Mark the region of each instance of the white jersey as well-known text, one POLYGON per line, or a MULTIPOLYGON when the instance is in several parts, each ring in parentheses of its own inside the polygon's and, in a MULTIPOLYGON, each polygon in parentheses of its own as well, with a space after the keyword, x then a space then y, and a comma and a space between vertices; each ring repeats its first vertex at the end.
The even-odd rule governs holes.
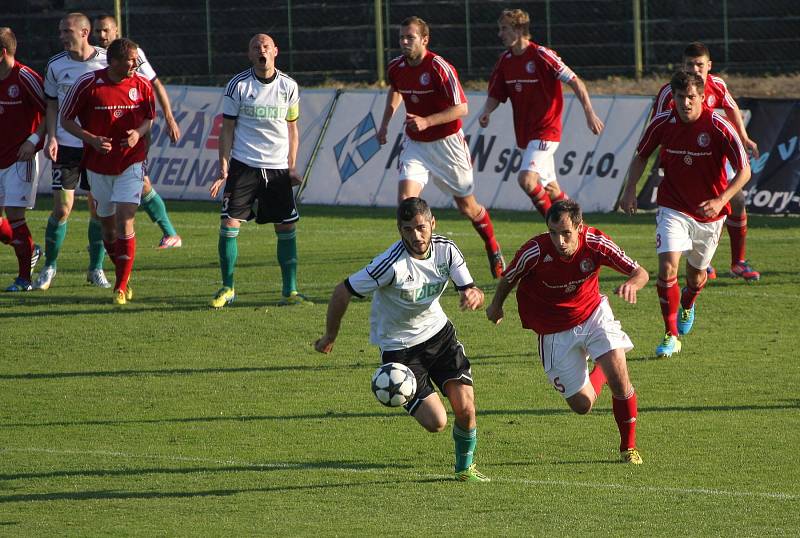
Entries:
POLYGON ((451 278, 459 291, 473 286, 473 281, 462 254, 455 243, 443 236, 432 235, 430 256, 425 259, 416 259, 409 254, 402 240, 398 241, 364 268, 346 279, 345 284, 349 291, 360 298, 374 291, 371 312, 370 341, 385 351, 404 349, 426 341, 437 334, 449 321, 440 304, 439 299, 451 278))
MULTIPOLYGON (((107 67, 106 50, 98 46, 94 46, 95 53, 86 61, 75 61, 66 50, 49 58, 46 69, 44 83, 44 93, 48 99, 57 99, 59 104, 59 111, 69 91, 78 78, 87 73, 107 67)), ((56 137, 60 145, 79 148, 83 148, 83 142, 62 128, 59 113, 57 121, 56 137)))
POLYGON ((158 77, 152 65, 148 61, 143 50, 140 48, 137 49, 138 55, 138 66, 136 72, 141 76, 145 78, 151 82, 158 77))
POLYGON ((289 143, 288 122, 296 121, 299 116, 299 89, 295 81, 277 69, 273 78, 264 83, 256 77, 254 70, 250 68, 234 77, 228 84, 223 99, 223 114, 225 118, 236 120, 231 157, 249 166, 256 168, 283 169, 288 168, 289 143))

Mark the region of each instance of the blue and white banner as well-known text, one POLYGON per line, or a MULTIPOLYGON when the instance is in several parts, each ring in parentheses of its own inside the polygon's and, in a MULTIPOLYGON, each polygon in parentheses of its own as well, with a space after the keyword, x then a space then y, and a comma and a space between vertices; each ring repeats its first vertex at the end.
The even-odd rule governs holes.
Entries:
MULTIPOLYGON (((402 138, 404 107, 398 109, 390 124, 386 146, 377 144, 377 129, 384 110, 386 93, 382 91, 354 91, 344 91, 339 97, 302 197, 304 203, 343 205, 391 206, 396 203, 398 157, 402 138)), ((592 101, 596 112, 607 126, 600 136, 593 135, 587 128, 582 107, 574 96, 565 97, 563 139, 556 154, 556 171, 560 185, 588 211, 609 211, 613 209, 622 186, 627 168, 649 111, 651 99, 647 97, 593 96, 592 101)), ((477 121, 485 100, 485 93, 470 92, 468 96, 470 113, 464 120, 464 132, 472 154, 475 180, 475 194, 479 202, 491 208, 532 210, 532 203, 521 191, 517 183, 522 153, 516 148, 510 104, 502 105, 493 113, 489 127, 482 130, 477 121)), ((452 199, 431 184, 424 190, 424 197, 435 207, 452 207, 452 199)))

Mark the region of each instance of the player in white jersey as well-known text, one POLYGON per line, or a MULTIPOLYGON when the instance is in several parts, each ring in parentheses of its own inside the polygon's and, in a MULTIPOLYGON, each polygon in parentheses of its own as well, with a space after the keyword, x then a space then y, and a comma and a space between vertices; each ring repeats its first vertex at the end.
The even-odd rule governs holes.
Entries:
MULTIPOLYGON (((34 289, 47 290, 56 274, 58 256, 66 235, 68 219, 73 207, 75 190, 85 172, 80 165, 83 153, 83 142, 62 128, 59 116, 59 109, 72 85, 83 75, 107 67, 105 49, 89 45, 90 21, 83 13, 69 13, 59 23, 59 37, 65 50, 49 59, 45 72, 44 89, 47 103, 46 126, 48 139, 45 148, 45 156, 52 160, 52 187, 54 198, 54 208, 48 219, 45 237, 45 263, 34 284, 34 289)), ((90 271, 86 278, 91 283, 104 288, 111 287, 101 269, 97 270, 95 255, 90 252, 90 271)), ((102 245, 102 231, 99 221, 93 219, 94 227, 90 222, 90 237, 94 236, 102 245)))
MULTIPOLYGON (((141 194, 141 205, 152 221, 158 225, 163 233, 158 247, 160 249, 178 248, 182 246, 182 239, 177 233, 169 217, 164 201, 152 186, 149 176, 145 175, 144 180, 144 187, 141 194)), ((143 50, 139 47, 138 52, 139 65, 136 72, 151 82, 154 93, 161 107, 170 140, 174 143, 179 140, 181 133, 172 111, 169 97, 165 88, 158 78, 153 66, 148 62, 143 50)), ((94 18, 93 35, 98 45, 107 48, 111 42, 120 37, 118 27, 113 16, 105 14, 94 18)), ((150 136, 148 133, 148 145, 150 136)))
POLYGON ((219 141, 220 173, 209 189, 213 199, 224 187, 218 248, 223 285, 209 304, 213 308, 221 308, 235 300, 234 271, 238 253, 237 239, 241 223, 255 218, 257 224, 273 223, 277 237, 277 256, 282 276, 282 298, 278 304, 284 306, 311 304, 297 289, 297 264, 296 223, 299 219, 292 188, 301 182, 295 169, 299 138, 299 90, 296 82, 274 66, 278 49, 272 38, 265 34, 257 34, 250 39, 248 56, 253 66, 235 76, 227 85, 223 99, 223 123, 219 141), (252 210, 257 201, 257 213, 252 210))
POLYGON ((455 476, 459 481, 484 482, 490 480, 476 470, 473 461, 477 435, 472 373, 462 345, 456 338, 455 330, 442 309, 439 300, 449 281, 453 281, 461 296, 460 303, 462 309, 475 310, 483 306, 484 293, 475 286, 462 254, 455 244, 445 237, 433 234, 436 222, 427 203, 420 198, 410 197, 400 202, 397 212, 397 224, 401 238, 364 268, 350 276, 336 287, 329 303, 325 334, 315 342, 315 350, 326 354, 331 352, 351 297, 362 297, 373 292, 370 341, 380 348, 382 363, 399 362, 409 367, 417 378, 417 391, 414 399, 404 407, 429 432, 440 432, 446 427, 447 415, 444 406, 433 388, 432 381, 449 400, 455 416, 453 435, 456 455, 455 476))

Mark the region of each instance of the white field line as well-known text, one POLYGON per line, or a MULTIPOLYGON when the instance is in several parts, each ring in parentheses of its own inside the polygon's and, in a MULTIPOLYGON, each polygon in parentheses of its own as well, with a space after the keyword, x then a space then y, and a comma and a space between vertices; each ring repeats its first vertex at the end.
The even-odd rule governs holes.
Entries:
MULTIPOLYGON (((345 467, 317 467, 311 464, 281 462, 273 463, 258 463, 236 460, 219 460, 204 458, 150 454, 132 454, 115 451, 93 450, 63 450, 31 447, 29 448, 1 448, 0 453, 36 453, 58 455, 96 456, 138 460, 150 460, 199 463, 270 469, 284 469, 334 471, 342 473, 385 474, 385 470, 373 469, 357 469, 345 467)), ((759 492, 723 490, 711 488, 695 488, 663 487, 564 480, 541 480, 493 477, 493 482, 539 486, 556 486, 574 488, 606 489, 647 493, 749 498, 759 498, 786 501, 794 501, 800 499, 800 495, 778 492, 759 492)), ((403 474, 410 474, 423 479, 451 479, 452 475, 427 474, 404 470, 403 474)))

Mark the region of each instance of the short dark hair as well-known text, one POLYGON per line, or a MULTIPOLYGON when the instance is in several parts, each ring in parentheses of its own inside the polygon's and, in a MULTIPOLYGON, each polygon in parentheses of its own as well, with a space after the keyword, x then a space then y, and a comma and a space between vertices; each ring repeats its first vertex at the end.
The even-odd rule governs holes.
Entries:
POLYGON ((122 61, 126 60, 130 50, 138 50, 138 44, 127 38, 119 38, 113 41, 112 41, 107 50, 107 54, 108 58, 122 61))
POLYGON ((397 209, 397 221, 398 223, 410 221, 418 215, 423 215, 428 221, 432 220, 433 216, 430 208, 428 204, 424 199, 417 197, 411 197, 403 200, 399 205, 397 209))
POLYGON ((420 36, 425 37, 429 36, 430 31, 429 26, 424 20, 419 17, 415 16, 411 16, 404 19, 401 23, 401 27, 405 27, 414 24, 419 28, 420 36))
POLYGON ((569 219, 575 227, 579 226, 583 220, 582 210, 578 202, 572 199, 564 199, 553 203, 546 216, 546 223, 561 221, 562 215, 567 214, 569 219))
POLYGON ((17 41, 14 33, 10 27, 0 27, 0 49, 6 49, 9 55, 14 56, 16 53, 17 45, 17 41))
POLYGON ((113 22, 116 27, 116 19, 114 16, 107 13, 102 13, 94 17, 94 21, 96 22, 100 21, 109 20, 113 22))
POLYGON ((670 81, 670 86, 674 95, 678 90, 687 92, 690 86, 694 86, 699 93, 704 93, 704 83, 702 77, 695 73, 689 73, 682 71, 677 71, 672 77, 670 81))
POLYGON ((707 57, 710 61, 711 57, 710 52, 706 45, 701 42, 692 42, 684 49, 683 54, 684 58, 695 58, 703 56, 707 57))

